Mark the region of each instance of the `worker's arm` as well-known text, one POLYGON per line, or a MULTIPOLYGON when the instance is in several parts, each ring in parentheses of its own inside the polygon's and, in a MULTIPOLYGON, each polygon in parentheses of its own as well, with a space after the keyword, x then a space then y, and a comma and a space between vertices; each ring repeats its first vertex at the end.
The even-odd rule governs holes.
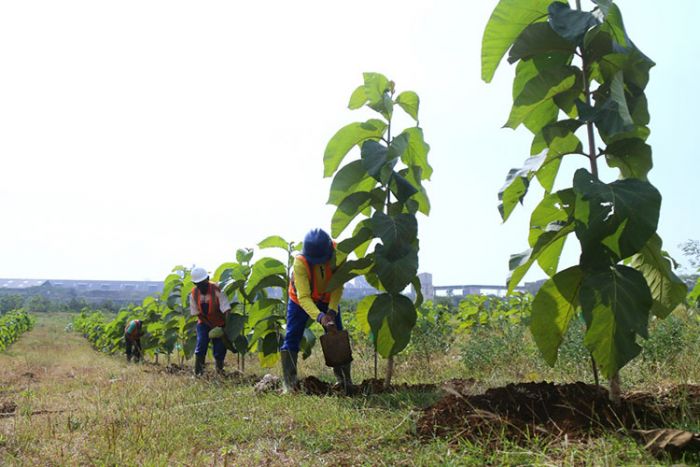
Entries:
POLYGON ((310 280, 306 266, 300 259, 295 259, 293 269, 294 267, 294 283, 300 305, 304 310, 312 319, 316 320, 321 312, 315 304, 311 296, 311 291, 310 280))
POLYGON ((199 309, 193 296, 194 295, 190 293, 190 314, 191 316, 195 316, 199 315, 199 309))
POLYGON ((330 310, 338 311, 339 304, 344 290, 343 285, 340 285, 339 287, 332 291, 330 298, 329 307, 330 310))
POLYGON ((216 292, 220 310, 222 313, 226 313, 230 312, 231 308, 230 302, 226 294, 225 293, 218 289, 217 288, 216 292))

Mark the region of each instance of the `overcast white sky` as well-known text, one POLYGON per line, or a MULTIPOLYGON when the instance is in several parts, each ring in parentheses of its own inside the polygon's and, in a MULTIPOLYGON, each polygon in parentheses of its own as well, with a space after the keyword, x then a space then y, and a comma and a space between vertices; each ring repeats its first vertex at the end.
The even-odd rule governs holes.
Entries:
MULTIPOLYGON (((414 89, 421 97, 420 122, 432 148, 429 157, 435 173, 427 188, 434 209, 429 217, 420 217, 420 270, 433 273, 435 284, 504 283, 509 254, 526 249, 529 214, 542 193, 535 189, 504 225, 497 212, 497 193, 509 168, 519 166, 528 155, 531 136, 527 130, 500 129, 510 110, 512 69, 504 63, 490 86, 480 81, 480 44, 483 28, 497 1, 432 0, 396 0, 231 2, 137 1, 103 2, 89 1, 0 2, 0 155, 2 162, 0 197, 4 221, 0 234, 0 278, 163 279, 175 264, 199 264, 211 270, 232 258, 237 247, 252 246, 271 233, 298 240, 313 226, 328 228, 334 208, 325 205, 331 180, 323 178, 322 156, 327 141, 340 126, 369 116, 346 108, 351 91, 361 83, 363 71, 380 71, 396 82, 398 90, 414 89)), ((672 10, 653 0, 619 0, 629 33, 637 45, 656 62, 648 89, 655 168, 649 177, 664 196, 659 230, 667 248, 682 260, 677 244, 689 238, 700 238, 700 226, 695 205, 699 194, 695 112, 699 69, 694 38, 700 16, 700 1, 674 1, 672 10)), ((572 172, 586 160, 572 159, 562 167, 557 186, 570 186, 572 172)), ((577 261, 577 240, 571 236, 563 265, 577 261)), ((614 180, 614 171, 603 171, 605 181, 614 180)), ((545 275, 534 268, 529 281, 545 275)))

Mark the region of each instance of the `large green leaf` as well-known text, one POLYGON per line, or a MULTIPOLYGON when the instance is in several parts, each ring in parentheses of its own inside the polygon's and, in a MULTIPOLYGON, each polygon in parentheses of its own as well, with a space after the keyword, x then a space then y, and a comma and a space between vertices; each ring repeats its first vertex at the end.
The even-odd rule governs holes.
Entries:
POLYGON ((609 378, 614 375, 640 352, 641 348, 636 342, 636 335, 647 337, 649 312, 652 305, 652 298, 644 276, 638 271, 626 266, 616 265, 606 270, 585 275, 579 294, 582 311, 588 325, 588 329, 584 338, 584 344, 589 349, 604 375, 609 378))
MULTIPOLYGON (((366 253, 374 237, 370 234, 366 241, 361 243, 353 249, 358 258, 365 256, 366 253)), ((353 237, 360 235, 364 228, 365 229, 371 232, 370 219, 365 219, 357 223, 353 231, 353 237)))
POLYGON ((404 349, 410 340, 411 331, 415 325, 417 317, 415 307, 409 298, 399 294, 385 294, 376 295, 368 312, 368 320, 372 332, 377 338, 376 343, 379 354, 386 358, 399 352, 404 349))
POLYGON ((396 103, 409 115, 416 121, 418 121, 419 99, 418 95, 412 91, 404 91, 398 95, 396 99, 396 103))
POLYGON ((498 208, 501 216, 504 222, 508 219, 518 202, 522 203, 525 196, 528 190, 530 181, 534 174, 540 167, 546 156, 544 152, 540 154, 529 158, 524 163, 523 167, 519 169, 511 169, 508 174, 505 183, 499 191, 498 198, 500 202, 498 208))
POLYGON ((516 78, 514 82, 514 103, 508 120, 504 126, 514 129, 524 123, 535 135, 546 125, 555 120, 559 110, 552 98, 557 95, 572 88, 576 82, 576 71, 574 67, 566 66, 554 66, 538 69, 533 60, 520 62, 516 70, 516 78))
POLYGON ((418 189, 418 192, 411 196, 411 200, 416 202, 418 207, 418 211, 427 216, 430 212, 430 202, 425 189, 422 185, 420 181, 422 178, 422 170, 416 166, 400 170, 398 174, 405 178, 413 187, 418 189))
POLYGON ((340 129, 331 139, 327 145, 324 154, 324 177, 329 177, 336 171, 344 158, 353 147, 362 143, 367 140, 376 140, 382 137, 386 128, 386 122, 376 119, 371 119, 365 122, 357 122, 349 124, 340 129))
POLYGON ((226 335, 231 342, 235 340, 237 336, 241 335, 245 327, 247 320, 247 318, 237 313, 229 313, 229 314, 226 320, 224 330, 226 335))
POLYGON ((252 267, 252 271, 245 288, 246 294, 250 295, 258 286, 259 283, 271 276, 277 276, 278 279, 282 277, 282 288, 286 285, 284 278, 287 272, 287 268, 283 263, 276 259, 268 257, 264 257, 255 262, 252 267))
POLYGON ((640 252, 632 257, 629 265, 638 270, 644 275, 650 290, 653 301, 652 311, 657 317, 664 318, 685 300, 687 292, 687 286, 673 271, 673 261, 668 254, 662 250, 662 239, 655 233, 640 252))
POLYGON ((573 216, 576 197, 573 189, 566 189, 544 196, 543 198, 533 211, 530 220, 530 228, 528 242, 531 247, 534 247, 541 235, 550 230, 551 225, 556 223, 563 225, 569 223, 573 216))
MULTIPOLYGON (((336 255, 343 254, 346 256, 355 251, 360 247, 371 240, 373 236, 372 230, 366 227, 363 223, 359 230, 353 233, 353 236, 338 243, 336 250, 336 255)), ((357 256, 363 256, 362 254, 357 256)), ((339 260, 340 263, 343 260, 339 260)))
POLYGON ((352 193, 345 197, 338 207, 333 215, 331 223, 331 233, 334 238, 340 236, 347 226, 351 223, 354 218, 369 206, 372 200, 372 193, 363 191, 352 193))
POLYGON ((388 183, 390 177, 394 166, 397 160, 388 158, 389 153, 388 148, 384 145, 378 142, 372 140, 363 142, 361 150, 361 159, 363 167, 370 176, 384 185, 388 183))
POLYGON ((698 280, 688 296, 688 300, 696 307, 698 307, 700 300, 700 279, 698 279, 698 280))
POLYGON ((597 25, 598 21, 593 14, 584 11, 571 9, 568 4, 554 2, 548 7, 549 15, 549 23, 554 31, 559 35, 577 46, 581 44, 586 33, 589 29, 597 25))
POLYGON ((219 267, 215 273, 215 278, 219 273, 218 281, 222 284, 231 281, 246 281, 250 273, 250 268, 249 266, 236 263, 224 263, 219 267))
POLYGON ((400 204, 404 204, 413 196, 419 192, 418 188, 413 185, 410 181, 397 172, 393 172, 390 179, 389 188, 391 192, 397 199, 400 204))
POLYGON ((258 294, 262 293, 266 295, 266 289, 275 288, 285 291, 288 286, 288 281, 285 275, 279 274, 271 274, 261 279, 249 292, 245 292, 252 298, 250 299, 255 300, 255 298, 258 294))
POLYGON ((278 333, 273 331, 265 335, 263 339, 258 341, 258 354, 260 365, 264 368, 271 368, 275 366, 279 359, 279 349, 282 343, 282 338, 278 333))
MULTIPOLYGON (((530 228, 528 240, 532 249, 536 246, 540 237, 544 234, 565 226, 572 223, 575 200, 575 195, 572 189, 567 189, 545 196, 538 206, 533 210, 530 221, 530 228)), ((561 253, 563 249, 566 237, 561 237, 548 246, 546 254, 537 255, 537 261, 541 269, 550 277, 556 273, 561 253)))
POLYGON ((394 293, 399 293, 405 289, 411 282, 417 273, 418 267, 418 248, 414 245, 401 242, 396 242, 389 246, 377 244, 375 248, 375 271, 384 288, 389 292, 394 293))
POLYGON ((369 313, 372 306, 378 295, 370 295, 363 297, 357 305, 356 312, 356 317, 358 325, 361 331, 366 334, 370 334, 371 330, 369 319, 369 313))
POLYGON ((405 136, 408 140, 408 144, 405 150, 400 156, 402 161, 411 168, 416 167, 420 169, 420 180, 429 180, 432 174, 433 170, 429 163, 427 158, 430 147, 424 140, 422 128, 416 127, 412 127, 403 130, 401 134, 395 138, 395 141, 405 136))
POLYGON ((637 138, 625 139, 610 144, 605 150, 605 155, 608 166, 619 169, 622 178, 635 178, 643 181, 647 181, 647 175, 652 167, 652 152, 651 147, 642 140, 637 138))
POLYGON ((481 61, 481 77, 486 82, 490 82, 502 58, 513 43, 527 26, 536 21, 543 21, 547 16, 547 8, 552 0, 500 0, 493 12, 485 28, 482 40, 481 61))
POLYGON ((604 22, 601 26, 602 30, 609 33, 615 42, 617 44, 624 48, 633 46, 627 34, 624 26, 621 12, 618 6, 611 2, 606 8, 604 22))
POLYGON ((576 234, 581 243, 583 258, 596 260, 588 255, 597 255, 603 245, 614 255, 613 259, 624 259, 640 251, 655 232, 658 223, 661 200, 661 195, 650 183, 635 179, 625 179, 606 184, 596 179, 586 169, 580 169, 575 172, 573 188, 577 196, 575 208, 576 234))
POLYGON ((408 214, 401 214, 390 216, 380 212, 375 212, 371 219, 370 224, 375 235, 381 238, 382 242, 387 246, 394 244, 397 240, 404 243, 411 243, 416 239, 418 226, 415 216, 408 214))
POLYGON ((327 203, 338 206, 340 203, 349 193, 366 191, 370 191, 376 186, 377 181, 370 177, 365 168, 362 160, 355 160, 342 167, 335 175, 331 184, 330 193, 327 203))
POLYGON ((358 109, 362 107, 367 101, 367 96, 364 85, 359 85, 353 92, 349 101, 348 108, 352 110, 358 109))
POLYGON ((388 79, 383 74, 372 72, 365 72, 363 74, 365 95, 370 105, 376 105, 382 103, 385 92, 389 89, 390 83, 388 79))
POLYGON ((616 135, 626 133, 630 131, 634 128, 634 122, 630 113, 625 96, 623 76, 622 72, 618 72, 609 83, 602 85, 599 91, 600 97, 596 102, 595 107, 591 107, 584 103, 579 101, 576 102, 580 118, 583 122, 594 122, 604 141, 609 144, 616 135))
POLYGON ((326 287, 326 291, 332 291, 342 286, 347 282, 358 276, 362 275, 370 271, 373 265, 373 257, 370 255, 354 260, 347 260, 335 271, 326 287))
POLYGON ((241 248, 236 251, 236 258, 237 262, 242 264, 246 264, 250 262, 254 254, 254 253, 253 249, 249 248, 241 248))
POLYGON ((558 350, 568 329, 571 319, 575 316, 579 303, 579 292, 583 278, 583 273, 579 266, 574 266, 558 273, 545 282, 539 290, 532 303, 532 310, 530 328, 534 339, 544 359, 550 366, 554 366, 557 359, 558 350))
POLYGON ((302 339, 300 343, 300 349, 302 353, 302 357, 305 361, 311 354, 314 346, 316 342, 316 337, 312 330, 308 327, 305 327, 302 339))
POLYGON ((411 284, 415 293, 416 297, 415 296, 414 306, 417 308, 421 307, 424 301, 424 297, 422 291, 422 287, 420 279, 417 275, 412 281, 411 284))
POLYGON ((575 50, 575 46, 557 34, 547 22, 538 22, 530 25, 520 34, 510 51, 508 59, 509 63, 514 63, 521 59, 529 59, 535 56, 543 54, 560 53, 573 54, 575 50))
POLYGON ((526 82, 522 90, 514 99, 514 106, 527 106, 537 104, 554 96, 572 87, 575 82, 575 68, 568 66, 562 66, 560 67, 550 67, 540 70, 538 74, 526 82))
POLYGON ((520 254, 511 255, 509 262, 510 273, 507 281, 508 293, 512 293, 535 261, 541 261, 547 265, 555 265, 554 269, 549 268, 544 271, 549 275, 553 275, 556 271, 556 265, 560 256, 566 236, 574 231, 574 222, 564 224, 558 223, 550 224, 547 231, 541 234, 533 247, 520 254))
POLYGON ((583 124, 577 120, 563 120, 545 126, 534 138, 531 148, 531 154, 535 155, 545 152, 546 157, 537 170, 536 176, 542 187, 548 192, 552 190, 554 182, 558 173, 563 157, 569 154, 576 153, 581 153, 583 148, 580 140, 575 134, 576 130, 583 124))
POLYGON ((280 248, 287 252, 290 243, 280 236, 276 235, 273 235, 266 238, 258 243, 258 247, 262 249, 269 248, 280 248))
POLYGON ((364 82, 364 89, 367 100, 367 105, 372 109, 382 114, 389 121, 393 111, 393 101, 391 100, 390 93, 393 92, 393 82, 389 81, 384 75, 377 73, 363 72, 364 82))

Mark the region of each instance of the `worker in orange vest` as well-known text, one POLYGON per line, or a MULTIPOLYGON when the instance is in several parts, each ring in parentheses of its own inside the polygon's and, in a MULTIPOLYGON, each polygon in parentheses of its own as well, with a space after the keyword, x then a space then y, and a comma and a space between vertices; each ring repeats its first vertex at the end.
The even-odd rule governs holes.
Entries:
MULTIPOLYGON (((335 246, 329 234, 321 229, 313 229, 306 234, 303 244, 302 253, 294 258, 293 271, 289 286, 289 299, 287 309, 286 333, 281 350, 281 359, 284 390, 288 392, 297 389, 297 360, 303 334, 309 320, 314 320, 320 323, 325 330, 334 325, 341 331, 342 327, 339 305, 343 290, 342 285, 331 291, 325 291, 335 270, 335 246)), ((341 387, 347 388, 352 384, 349 364, 334 368, 334 373, 341 387)))
POLYGON ((127 323, 124 336, 125 340, 127 362, 131 361, 133 356, 135 362, 139 362, 142 357, 142 352, 140 339, 143 335, 142 330, 142 320, 135 319, 127 323))
POLYGON ((217 284, 209 281, 209 276, 206 270, 200 267, 194 267, 191 272, 191 280, 195 284, 190 295, 190 314, 198 317, 197 332, 197 341, 195 351, 195 376, 201 375, 204 370, 205 359, 210 340, 212 343, 216 369, 219 374, 223 374, 226 349, 222 337, 210 339, 209 333, 212 329, 225 326, 226 317, 230 312, 231 307, 227 296, 222 292, 217 284))

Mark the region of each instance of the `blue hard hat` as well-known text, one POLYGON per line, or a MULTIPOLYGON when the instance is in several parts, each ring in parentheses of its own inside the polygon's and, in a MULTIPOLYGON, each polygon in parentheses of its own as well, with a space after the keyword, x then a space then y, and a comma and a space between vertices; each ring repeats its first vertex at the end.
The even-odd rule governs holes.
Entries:
POLYGON ((303 243, 302 254, 310 264, 318 264, 325 263, 330 260, 333 252, 333 244, 330 235, 322 229, 317 228, 310 231, 305 235, 303 243))

